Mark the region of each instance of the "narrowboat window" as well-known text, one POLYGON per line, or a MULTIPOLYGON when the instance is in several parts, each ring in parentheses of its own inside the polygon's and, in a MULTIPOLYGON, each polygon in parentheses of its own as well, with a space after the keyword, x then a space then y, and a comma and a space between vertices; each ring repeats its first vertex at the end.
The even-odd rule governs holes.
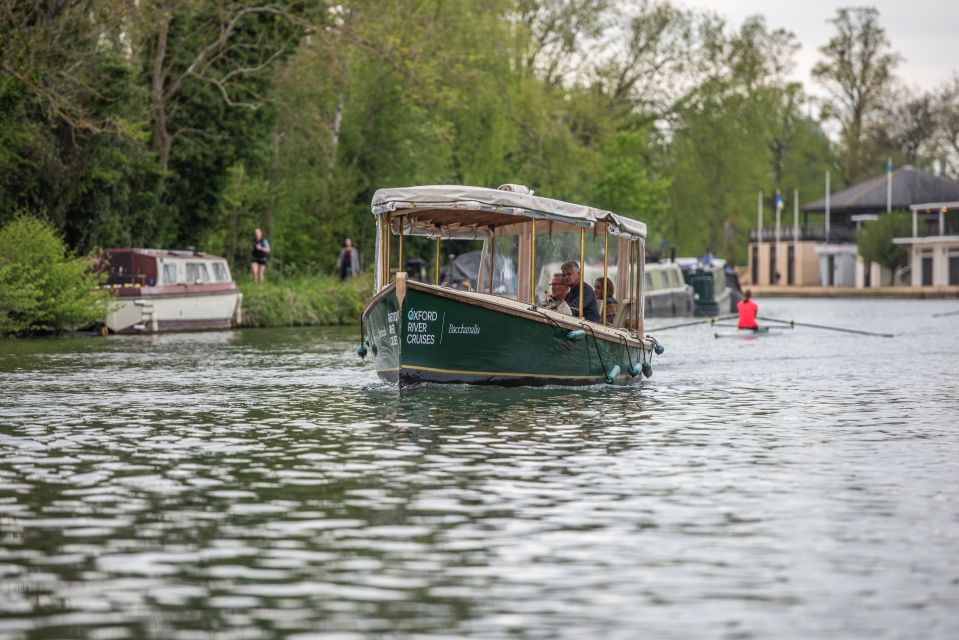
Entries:
POLYGON ((166 262, 163 266, 163 280, 164 284, 175 284, 177 280, 177 271, 176 264, 166 264, 166 262))
POLYGON ((225 263, 219 262, 214 262, 213 265, 213 269, 216 280, 222 282, 231 280, 225 263))
POLYGON ((193 262, 188 262, 186 265, 186 281, 190 283, 198 281, 202 282, 206 282, 210 280, 206 264, 193 262))
POLYGON ((681 286, 681 279, 679 273, 677 269, 671 269, 668 271, 669 277, 669 281, 670 287, 674 287, 673 288, 681 286))
POLYGON ((644 278, 645 284, 645 288, 650 291, 653 287, 653 283, 652 276, 651 272, 646 272, 644 278))

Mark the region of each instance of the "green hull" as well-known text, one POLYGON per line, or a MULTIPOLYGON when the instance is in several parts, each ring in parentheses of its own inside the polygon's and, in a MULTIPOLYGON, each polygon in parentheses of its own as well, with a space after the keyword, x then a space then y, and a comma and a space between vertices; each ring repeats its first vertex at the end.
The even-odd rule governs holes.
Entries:
POLYGON ((534 311, 510 301, 499 302, 492 296, 477 296, 417 283, 409 283, 401 302, 394 284, 373 298, 364 313, 363 322, 377 372, 382 379, 402 385, 424 382, 510 385, 576 385, 610 383, 623 384, 638 383, 642 375, 629 375, 630 366, 649 359, 650 344, 573 318, 564 319, 534 311), (568 331, 593 326, 580 340, 570 340, 568 331))

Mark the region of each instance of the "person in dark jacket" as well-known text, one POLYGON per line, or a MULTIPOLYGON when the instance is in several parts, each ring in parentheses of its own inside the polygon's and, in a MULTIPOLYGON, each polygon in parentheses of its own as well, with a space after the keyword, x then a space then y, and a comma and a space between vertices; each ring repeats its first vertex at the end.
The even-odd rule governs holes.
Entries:
POLYGON ((359 255, 357 251, 352 245, 352 241, 349 237, 344 240, 343 246, 338 256, 336 264, 336 269, 342 280, 358 275, 360 270, 359 255))
POLYGON ((255 228, 252 247, 251 264, 252 274, 254 282, 263 282, 265 269, 271 250, 270 244, 268 240, 264 238, 260 228, 255 228))
POLYGON ((577 261, 566 261, 561 267, 562 273, 570 286, 570 290, 565 300, 571 308, 573 316, 579 316, 580 294, 580 286, 583 291, 583 317, 593 322, 601 322, 596 296, 592 287, 581 281, 580 267, 577 261))

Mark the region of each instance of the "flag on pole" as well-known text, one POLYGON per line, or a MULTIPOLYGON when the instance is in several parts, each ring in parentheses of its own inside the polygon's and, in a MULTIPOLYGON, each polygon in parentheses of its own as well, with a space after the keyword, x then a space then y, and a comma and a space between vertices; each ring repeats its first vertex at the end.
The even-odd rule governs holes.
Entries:
POLYGON ((774 198, 775 208, 778 211, 782 210, 783 206, 784 206, 783 201, 781 194, 779 190, 777 190, 774 198))

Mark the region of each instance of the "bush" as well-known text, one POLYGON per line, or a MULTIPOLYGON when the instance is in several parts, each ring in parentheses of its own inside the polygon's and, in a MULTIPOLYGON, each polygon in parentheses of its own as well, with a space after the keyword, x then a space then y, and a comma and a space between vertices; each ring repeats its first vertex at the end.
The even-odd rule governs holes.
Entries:
POLYGON ((49 224, 39 219, 22 214, 0 229, 0 335, 20 335, 55 332, 90 325, 105 318, 108 293, 94 288, 99 282, 99 276, 89 271, 91 260, 69 255, 64 243, 49 224))
POLYGON ((886 214, 880 214, 877 220, 866 223, 859 233, 858 240, 858 251, 865 263, 875 262, 893 271, 909 263, 908 250, 902 245, 893 244, 893 237, 906 237, 911 236, 911 214, 907 212, 896 211, 886 214))
POLYGON ((250 280, 241 280, 238 285, 243 294, 243 327, 307 326, 312 325, 338 325, 359 323, 361 313, 370 294, 371 284, 369 277, 358 277, 344 282, 329 276, 321 275, 272 280, 257 285, 250 280))

